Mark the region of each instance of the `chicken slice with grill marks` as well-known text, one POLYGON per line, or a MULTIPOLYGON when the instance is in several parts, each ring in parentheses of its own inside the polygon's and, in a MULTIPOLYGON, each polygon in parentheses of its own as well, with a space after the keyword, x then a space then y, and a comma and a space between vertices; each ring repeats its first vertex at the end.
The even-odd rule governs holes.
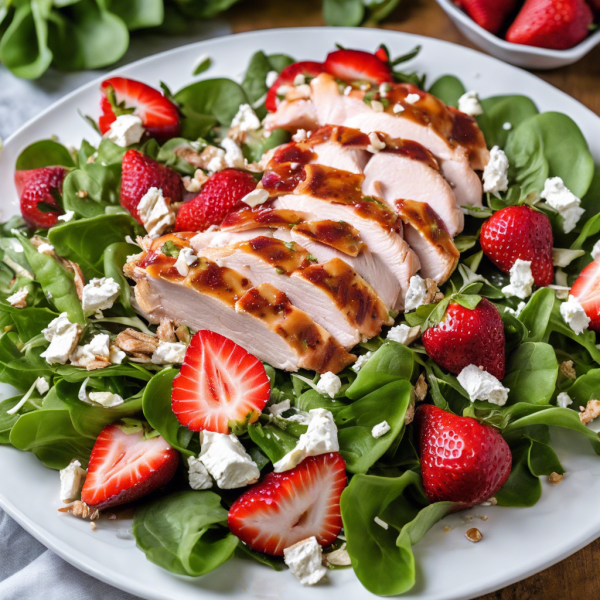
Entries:
POLYGON ((162 253, 165 242, 170 241, 179 248, 189 246, 188 241, 174 236, 166 236, 152 241, 146 252, 127 263, 124 270, 136 282, 135 291, 136 300, 150 321, 157 323, 163 318, 173 319, 188 326, 194 331, 205 329, 217 332, 233 340, 259 359, 277 368, 293 371, 303 368, 323 373, 329 371, 336 373, 355 360, 327 331, 315 323, 306 313, 290 303, 285 294, 264 283, 253 289, 249 280, 234 270, 221 267, 201 257, 191 268, 184 278, 175 267, 176 258, 162 253))

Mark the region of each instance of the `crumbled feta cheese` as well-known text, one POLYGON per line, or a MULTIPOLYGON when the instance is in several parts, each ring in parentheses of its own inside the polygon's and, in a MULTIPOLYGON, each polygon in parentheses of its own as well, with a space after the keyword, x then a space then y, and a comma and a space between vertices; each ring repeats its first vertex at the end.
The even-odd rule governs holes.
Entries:
POLYGON ((419 94, 415 93, 410 93, 405 97, 404 101, 409 104, 414 104, 420 101, 421 98, 419 94))
POLYGON ((568 266, 576 259, 584 255, 586 251, 582 250, 575 250, 559 248, 552 248, 552 259, 554 267, 559 267, 563 268, 568 266))
POLYGON ((49 385, 46 379, 42 377, 38 377, 35 382, 35 386, 37 390, 40 395, 44 395, 49 389, 49 385))
POLYGON ((384 107, 383 103, 377 100, 371 100, 371 108, 376 112, 382 112, 384 111, 384 107))
POLYGON ((569 294, 568 300, 560 305, 560 312, 564 320, 576 334, 580 334, 587 330, 591 320, 588 316, 577 298, 569 294))
POLYGON ((502 292, 508 296, 515 296, 519 298, 524 299, 530 296, 532 292, 532 287, 534 283, 531 267, 531 261, 525 261, 521 259, 517 259, 510 269, 510 284, 502 288, 502 292))
POLYGON ((188 457, 188 478, 190 487, 194 490, 205 490, 213 487, 213 481, 205 466, 199 458, 193 457, 188 457))
POLYGON ((221 145, 225 151, 224 160, 228 168, 243 169, 246 167, 246 160, 243 155, 242 151, 235 141, 230 138, 226 138, 222 140, 221 145))
POLYGON ((295 142, 299 143, 305 141, 307 138, 307 133, 305 129, 298 129, 296 133, 292 136, 292 140, 295 142))
POLYGON ((120 286, 112 277, 94 278, 89 283, 84 286, 82 296, 82 307, 85 312, 94 312, 98 310, 103 310, 110 309, 118 297, 121 291, 120 286))
POLYGON ((255 483, 260 478, 260 471, 236 436, 232 434, 224 434, 206 431, 202 431, 200 435, 201 439, 201 453, 199 457, 211 476, 216 482, 218 487, 222 489, 235 489, 255 483))
POLYGON ((387 421, 383 421, 372 428, 372 436, 377 439, 377 438, 381 437, 387 433, 391 430, 391 428, 387 421))
POLYGON ((374 154, 381 150, 385 149, 386 145, 384 141, 381 140, 376 132, 371 132, 368 136, 370 144, 367 147, 367 151, 368 151, 374 154))
POLYGON ((294 86, 301 86, 306 84, 306 80, 305 76, 301 73, 298 73, 295 77, 293 81, 294 86))
POLYGON ((341 381, 338 376, 331 372, 326 372, 321 375, 319 380, 317 383, 316 389, 319 393, 323 395, 327 395, 331 398, 334 398, 339 391, 341 387, 341 381))
POLYGON ((175 215, 165 200, 162 189, 151 187, 141 199, 138 205, 138 213, 143 224, 151 238, 156 238, 163 234, 168 228, 172 227, 175 221, 175 215))
POLYGON ((344 88, 343 94, 346 96, 350 95, 351 91, 352 93, 353 87, 350 85, 349 85, 344 88))
POLYGON ((105 408, 112 408, 124 403, 123 399, 120 395, 110 392, 105 391, 103 392, 90 392, 88 396, 90 401, 95 404, 99 405, 105 408))
POLYGON ((386 339, 408 346, 420 336, 420 326, 411 327, 405 324, 401 324, 391 328, 387 334, 386 339))
POLYGON ((510 131, 512 128, 512 124, 509 122, 505 122, 502 127, 503 127, 503 130, 508 131, 510 131))
POLYGON ((279 77, 279 73, 276 71, 269 71, 267 74, 265 82, 267 87, 271 88, 279 77))
POLYGON ((44 242, 37 247, 37 251, 42 254, 46 254, 50 255, 54 253, 54 246, 48 243, 44 242))
POLYGON ((75 350, 70 356, 70 360, 73 365, 82 367, 86 367, 92 362, 96 360, 102 360, 109 361, 110 353, 110 337, 106 334, 96 334, 87 345, 77 346, 75 350))
POLYGON ((115 345, 111 345, 109 349, 109 360, 111 364, 121 364, 126 357, 126 353, 119 348, 115 345))
POLYGON ((467 392, 471 401, 480 400, 487 401, 502 407, 507 401, 509 389, 505 388, 498 379, 486 371, 479 368, 478 366, 472 364, 462 369, 457 378, 458 382, 467 392))
POLYGON ((195 264, 198 260, 197 256, 192 249, 193 248, 185 247, 180 250, 180 251, 176 262, 174 266, 180 275, 184 277, 188 275, 189 271, 189 267, 195 264))
POLYGON ((155 364, 181 364, 184 362, 187 349, 186 344, 179 342, 168 342, 160 341, 158 346, 152 356, 152 362, 155 364))
POLYGON ((565 233, 571 232, 575 227, 585 210, 580 207, 581 200, 568 189, 560 177, 556 177, 545 180, 544 189, 539 196, 545 200, 548 205, 556 210, 563 220, 563 229, 565 233))
POLYGON ((291 409, 291 404, 289 398, 283 401, 273 405, 268 408, 270 414, 275 417, 280 417, 285 412, 291 409))
POLYGON ((405 298, 405 312, 415 310, 420 306, 426 303, 426 298, 428 294, 427 284, 426 284, 425 280, 418 275, 413 275, 410 279, 409 286, 405 298))
POLYGON ((478 95, 475 91, 468 91, 459 98, 458 107, 459 111, 473 117, 483 114, 483 109, 480 103, 478 95))
POLYGON ((379 93, 381 97, 385 98, 390 90, 391 88, 390 84, 385 82, 380 84, 379 89, 379 93))
POLYGON ((483 171, 483 188, 485 192, 496 194, 507 191, 508 187, 508 175, 509 163, 505 152, 495 145, 490 152, 490 158, 483 171))
POLYGON ((70 221, 74 218, 75 214, 75 212, 71 210, 67 210, 63 215, 58 215, 57 220, 65 222, 69 222, 70 221))
POLYGON ((103 136, 120 147, 127 147, 140 141, 145 131, 142 120, 138 116, 131 114, 125 114, 117 117, 115 121, 111 124, 109 129, 103 136))
POLYGON ((212 156, 206 166, 206 168, 209 172, 214 173, 223 170, 227 168, 227 164, 225 160, 225 149, 213 147, 213 152, 212 156))
POLYGON ((352 364, 351 368, 354 372, 358 373, 364 366, 369 360, 373 354, 373 351, 369 351, 363 355, 358 356, 357 360, 352 364))
POLYGON ((561 407, 562 408, 566 408, 574 402, 566 392, 562 392, 558 394, 557 399, 557 406, 561 407))
POLYGON ((596 260, 600 254, 600 240, 598 240, 594 245, 591 251, 591 254, 594 260, 596 260))
POLYGON ((66 312, 61 314, 48 325, 42 332, 46 340, 50 342, 49 346, 40 356, 46 359, 49 365, 57 363, 65 364, 73 351, 76 347, 83 330, 78 324, 70 323, 66 312))
POLYGON ((246 132, 258 130, 260 128, 261 124, 256 114, 249 104, 241 104, 231 123, 231 127, 238 127, 240 131, 246 132))
POLYGON ((23 287, 13 294, 7 298, 7 302, 13 306, 19 308, 24 308, 27 304, 26 300, 29 293, 27 288, 23 287))
POLYGON ((87 475, 87 471, 81 467, 81 463, 77 460, 72 460, 68 466, 60 471, 60 498, 63 503, 69 503, 75 501, 79 498, 83 484, 87 475))
POLYGON ((392 108, 394 114, 398 114, 404 112, 405 109, 403 105, 399 103, 397 103, 393 106, 393 110, 392 108))
POLYGON ((508 312, 516 317, 518 317, 526 306, 526 303, 522 301, 518 305, 516 309, 511 309, 513 308, 507 307, 506 306, 505 311, 508 312))
POLYGON ((268 410, 271 416, 282 419, 303 424, 307 424, 310 422, 310 418, 309 414, 296 408, 291 406, 290 400, 286 400, 268 407, 268 410), (294 414, 287 417, 283 417, 282 414, 290 410, 296 411, 294 414))
POLYGON ((310 421, 306 433, 302 434, 299 439, 295 448, 286 454, 284 457, 274 464, 274 472, 283 472, 293 468, 309 456, 315 456, 331 452, 335 452, 339 451, 339 445, 337 435, 337 428, 330 411, 321 408, 309 410, 310 421))
POLYGON ((242 198, 242 202, 253 208, 266 202, 269 198, 269 194, 266 190, 261 188, 257 188, 242 198))
POLYGON ((374 522, 385 530, 388 530, 389 528, 389 524, 384 521, 377 516, 374 517, 374 522))
POLYGON ((326 574, 327 570, 322 564, 322 549, 314 536, 313 536, 284 549, 284 561, 288 566, 295 577, 299 580, 302 585, 314 585, 320 581, 326 574))

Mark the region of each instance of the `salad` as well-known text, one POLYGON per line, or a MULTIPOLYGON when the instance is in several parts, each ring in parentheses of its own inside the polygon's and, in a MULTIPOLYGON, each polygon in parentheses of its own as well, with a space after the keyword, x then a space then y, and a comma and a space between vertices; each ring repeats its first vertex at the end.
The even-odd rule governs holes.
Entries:
MULTIPOLYGON (((583 134, 567 114, 539 112, 533 100, 519 94, 481 98, 450 74, 428 84, 425 75, 398 70, 419 48, 395 59, 383 45, 375 53, 338 47, 321 63, 256 52, 241 83, 224 78, 197 80, 177 92, 116 76, 103 81, 98 94, 102 115, 87 122, 99 133, 73 150, 50 138, 23 149, 14 173, 22 214, 0 225, 0 380, 19 392, 0 403, 0 442, 34 454, 46 467, 60 471, 61 511, 99 525, 126 504, 135 508, 132 534, 149 561, 176 574, 200 577, 235 556, 278 570, 286 568, 305 586, 323 581, 330 569, 351 568, 370 593, 395 596, 413 588, 417 574, 412 548, 445 515, 482 504, 529 508, 540 499, 543 477, 559 485, 565 472, 550 442, 550 425, 587 437, 600 455, 600 441, 589 425, 599 414, 600 353, 595 332, 600 330, 600 180, 583 134)), ((480 530, 466 530, 464 544, 482 542, 480 530)), ((207 70, 211 59, 204 55, 192 69, 207 70)))

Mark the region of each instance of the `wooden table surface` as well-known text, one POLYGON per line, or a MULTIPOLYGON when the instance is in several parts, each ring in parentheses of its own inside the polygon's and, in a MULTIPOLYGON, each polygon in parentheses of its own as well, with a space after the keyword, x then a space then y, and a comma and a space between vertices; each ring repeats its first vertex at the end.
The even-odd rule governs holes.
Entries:
MULTIPOLYGON (((600 556, 600 539, 576 554, 556 565, 532 577, 494 593, 486 595, 478 600, 600 600, 600 578, 596 573, 600 556)), ((324 24, 321 16, 321 0, 245 0, 226 13, 234 32, 283 27, 319 26, 324 24)), ((446 40, 475 48, 457 29, 433 0, 402 0, 401 4, 383 24, 384 28, 419 34, 446 40)), ((534 72, 550 83, 574 97, 600 115, 600 45, 577 64, 551 71, 540 71, 534 72)))

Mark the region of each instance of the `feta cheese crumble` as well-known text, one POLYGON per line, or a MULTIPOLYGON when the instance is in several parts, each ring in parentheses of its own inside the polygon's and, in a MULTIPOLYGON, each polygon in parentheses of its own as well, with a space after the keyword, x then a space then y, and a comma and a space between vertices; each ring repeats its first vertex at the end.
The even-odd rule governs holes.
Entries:
POLYGON ((417 339, 419 338, 421 329, 419 326, 411 327, 405 324, 401 324, 391 328, 387 334, 386 339, 408 346, 417 339))
POLYGON ((587 330, 591 320, 587 315, 579 301, 576 297, 569 295, 568 300, 560 305, 560 312, 564 320, 576 334, 580 334, 587 330))
POLYGON ((562 408, 566 408, 572 404, 573 404, 573 400, 570 397, 566 392, 562 392, 558 394, 557 399, 557 406, 561 407, 562 408))
POLYGON ((496 195, 500 192, 506 192, 508 188, 508 174, 509 164, 508 159, 504 151, 495 145, 490 152, 490 158, 483 171, 483 186, 484 192, 491 193, 496 195))
POLYGON ((225 152, 222 148, 218 148, 214 147, 211 147, 212 151, 212 156, 209 161, 206 165, 206 169, 211 173, 221 171, 227 168, 227 164, 225 160, 225 152))
POLYGON ((231 123, 231 127, 238 127, 240 131, 246 132, 255 131, 260 128, 261 124, 256 114, 249 104, 241 104, 231 123))
POLYGON ((335 452, 339 451, 339 445, 337 435, 337 428, 333 419, 331 412, 325 409, 320 408, 318 409, 313 409, 309 411, 310 420, 306 433, 301 435, 294 449, 287 453, 284 457, 274 464, 274 472, 283 472, 292 469, 309 456, 315 456, 331 452, 335 452))
POLYGON ((181 364, 184 362, 187 349, 186 344, 179 342, 168 342, 160 341, 158 346, 152 355, 152 362, 155 364, 181 364))
POLYGON ((397 103, 393 106, 393 110, 392 108, 394 114, 398 114, 404 112, 405 109, 403 105, 399 103, 397 103))
POLYGON ((126 353, 119 348, 115 345, 111 345, 109 349, 109 360, 111 364, 121 364, 126 357, 126 353))
POLYGON ((137 116, 133 114, 125 114, 117 117, 115 121, 111 124, 109 129, 104 135, 104 137, 119 146, 124 148, 134 144, 139 143, 145 132, 142 120, 137 116))
POLYGON ((289 398, 283 401, 268 407, 269 414, 275 417, 280 417, 285 412, 291 409, 291 404, 289 398))
POLYGON ((69 222, 70 221, 74 218, 75 214, 75 212, 71 210, 67 210, 63 215, 58 215, 57 220, 65 222, 69 222))
POLYGON ((386 148, 385 142, 381 140, 376 132, 371 132, 368 137, 370 143, 367 147, 367 151, 368 151, 374 154, 386 148))
POLYGON ((198 259, 192 248, 184 247, 180 251, 177 259, 174 266, 180 275, 184 277, 188 275, 189 271, 189 267, 195 264, 198 259))
POLYGON ((425 280, 418 275, 413 275, 410 279, 409 286, 405 298, 405 312, 416 310, 420 306, 426 303, 426 298, 428 294, 427 284, 426 284, 425 280))
POLYGON ((409 104, 414 104, 420 101, 421 98, 419 94, 415 93, 410 93, 405 97, 404 101, 409 104))
POLYGON ((302 73, 298 73, 295 77, 293 81, 293 85, 296 86, 301 86, 305 84, 306 83, 306 79, 304 75, 302 73))
POLYGON ((475 91, 468 91, 459 98, 458 106, 458 110, 470 116, 475 117, 483 114, 483 109, 480 103, 478 95, 475 91))
POLYGON ((49 389, 49 385, 46 379, 42 377, 38 377, 35 382, 35 386, 37 390, 40 395, 44 395, 49 389))
POLYGON ((391 428, 387 421, 383 421, 372 428, 372 434, 373 438, 377 439, 381 437, 387 433, 391 430, 391 428))
POLYGON ((569 266, 573 260, 577 259, 585 254, 585 250, 575 250, 559 248, 552 248, 552 258, 554 267, 558 267, 563 268, 569 266))
POLYGON ((89 283, 84 286, 82 296, 82 307, 85 312, 94 312, 98 310, 103 310, 110 309, 120 294, 121 289, 119 284, 111 277, 107 278, 94 278, 89 283))
POLYGON ((327 395, 331 398, 334 398, 339 391, 341 387, 341 381, 338 376, 331 372, 326 372, 321 375, 316 387, 316 391, 323 395, 327 395))
POLYGON ((266 190, 261 188, 257 188, 242 198, 242 202, 253 208, 266 202, 269 198, 269 194, 266 190))
POLYGON ((288 566, 295 577, 299 580, 302 585, 313 585, 319 582, 326 575, 327 570, 322 564, 322 549, 314 536, 313 536, 284 549, 284 561, 288 566))
POLYGON ((8 303, 15 307, 19 308, 23 308, 27 306, 26 300, 29 293, 26 287, 20 289, 6 299, 8 303))
POLYGON ((165 200, 162 189, 151 187, 141 199, 138 205, 138 213, 143 224, 151 238, 156 238, 163 234, 166 230, 174 225, 175 221, 175 215, 165 200))
POLYGON ((89 343, 82 346, 77 346, 69 358, 73 365, 82 367, 86 367, 95 360, 102 360, 109 361, 110 355, 110 337, 106 334, 96 334, 89 343))
POLYGON ((297 143, 305 141, 307 138, 307 131, 304 129, 298 129, 298 131, 292 136, 292 140, 297 143))
POLYGON ((90 392, 88 396, 90 401, 94 404, 96 404, 105 408, 111 408, 115 407, 124 403, 123 399, 120 395, 110 392, 104 391, 102 392, 90 392))
POLYGON ((213 481, 205 466, 200 459, 192 456, 188 458, 188 476, 190 487, 194 490, 205 490, 213 487, 213 481))
POLYGON ((475 365, 471 364, 464 368, 457 377, 458 382, 467 392, 471 401, 480 400, 487 401, 502 407, 507 401, 509 389, 505 388, 497 378, 475 365))
POLYGON ((516 317, 518 317, 526 306, 526 303, 522 301, 518 305, 516 309, 511 309, 513 308, 507 307, 506 306, 505 311, 508 312, 516 317))
POLYGON ((369 360, 373 354, 373 351, 369 351, 363 355, 358 356, 357 360, 352 364, 351 368, 356 374, 360 371, 369 360))
POLYGON ((271 88, 279 77, 279 73, 276 71, 269 71, 267 74, 265 82, 267 87, 271 88))
POLYGON ((503 293, 508 296, 515 296, 519 298, 524 299, 530 296, 532 292, 532 287, 534 283, 534 280, 531 269, 531 261, 526 261, 519 259, 517 259, 509 271, 510 275, 510 284, 502 288, 503 293))
POLYGON ((199 458, 215 481, 218 487, 222 489, 235 489, 255 483, 260 478, 260 471, 243 446, 234 434, 222 434, 203 430, 200 434, 201 440, 201 453, 199 458))
POLYGON ((568 189, 560 177, 556 177, 545 180, 544 189, 539 196, 545 200, 548 205, 556 210, 563 220, 563 229, 565 233, 571 232, 576 226, 585 210, 580 207, 581 200, 568 189))
POLYGON ((77 324, 71 323, 68 318, 66 311, 49 323, 48 327, 42 330, 46 340, 50 342, 49 347, 39 355, 47 360, 48 364, 65 364, 76 347, 82 332, 82 328, 77 324))
POLYGON ((68 466, 60 471, 60 498, 63 503, 69 503, 78 499, 86 477, 87 471, 81 467, 81 463, 77 460, 72 460, 68 466))
POLYGON ((235 141, 230 138, 224 138, 221 143, 221 145, 225 151, 224 160, 227 167, 237 169, 244 169, 247 164, 241 149, 235 141))
POLYGON ((42 254, 46 254, 50 255, 53 254, 54 250, 54 246, 48 243, 44 242, 37 247, 37 251, 42 254))

